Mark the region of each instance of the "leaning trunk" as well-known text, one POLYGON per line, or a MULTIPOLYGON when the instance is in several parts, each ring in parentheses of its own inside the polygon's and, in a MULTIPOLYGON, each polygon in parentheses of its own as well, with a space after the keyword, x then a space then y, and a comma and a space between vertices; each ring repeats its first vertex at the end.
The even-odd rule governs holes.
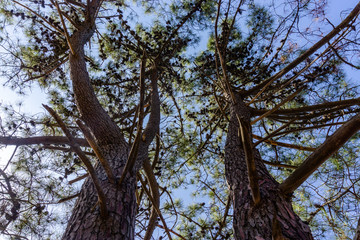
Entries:
MULTIPOLYGON (((67 240, 90 239, 104 240, 113 239, 134 239, 136 204, 135 189, 136 191, 136 171, 139 169, 132 169, 126 176, 120 187, 115 180, 115 184, 110 181, 101 164, 97 163, 95 167, 95 174, 100 183, 100 187, 106 197, 106 209, 107 214, 100 214, 100 205, 98 201, 98 193, 91 178, 88 178, 83 185, 79 196, 73 210, 72 215, 69 220, 63 238, 67 240)), ((76 104, 82 119, 87 126, 91 131, 97 143, 104 158, 109 164, 114 176, 118 180, 122 174, 129 155, 129 147, 124 138, 119 127, 113 121, 103 108, 99 102, 92 86, 86 65, 84 45, 89 41, 95 31, 95 25, 94 20, 102 1, 98 0, 88 2, 88 13, 85 20, 80 25, 78 31, 75 31, 69 39, 69 43, 71 50, 69 57, 70 72, 76 104)), ((137 165, 141 166, 142 162, 137 165)))
POLYGON ((254 149, 255 153, 255 159, 261 198, 261 202, 254 206, 250 188, 243 145, 253 143, 242 143, 239 134, 239 130, 238 117, 249 124, 250 120, 250 114, 247 108, 241 99, 236 99, 237 103, 232 105, 231 110, 231 114, 225 150, 225 164, 227 181, 229 185, 233 203, 234 214, 233 221, 234 237, 236 240, 243 239, 295 239, 303 240, 308 239, 313 239, 308 225, 303 222, 294 212, 292 208, 291 201, 282 194, 279 189, 279 185, 269 173, 262 162, 261 157, 258 151, 254 149))
MULTIPOLYGON (((128 174, 123 184, 119 187, 115 184, 110 183, 101 165, 97 163, 96 171, 107 199, 106 205, 109 215, 105 218, 101 217, 98 201, 98 196, 92 180, 88 178, 83 185, 79 196, 76 203, 71 217, 68 222, 66 230, 62 238, 68 240, 74 239, 79 240, 83 239, 88 240, 92 239, 101 240, 134 239, 136 204, 135 192, 136 184, 136 173, 128 174)), ((102 148, 104 156, 109 162, 117 179, 119 178, 122 172, 128 156, 128 147, 125 143, 122 145, 109 145, 102 148)))

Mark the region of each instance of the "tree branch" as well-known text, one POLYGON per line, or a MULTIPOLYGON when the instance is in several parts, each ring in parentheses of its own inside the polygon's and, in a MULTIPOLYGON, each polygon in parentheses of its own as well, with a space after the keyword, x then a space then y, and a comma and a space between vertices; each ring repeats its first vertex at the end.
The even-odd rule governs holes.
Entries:
MULTIPOLYGON (((327 102, 319 104, 301 107, 297 108, 285 109, 278 109, 275 111, 271 113, 275 114, 305 114, 311 111, 323 110, 329 108, 343 106, 345 107, 348 106, 360 105, 360 98, 356 98, 354 99, 350 99, 331 102, 327 102)), ((266 109, 255 109, 251 108, 251 110, 252 114, 257 115, 262 115, 271 110, 266 109)))
POLYGON ((11 0, 15 3, 23 7, 38 17, 45 22, 55 30, 61 34, 62 35, 64 35, 64 32, 49 21, 45 18, 43 17, 35 11, 25 5, 22 4, 15 0, 11 0))
POLYGON ((152 92, 151 97, 151 110, 150 114, 149 119, 145 128, 142 135, 139 147, 139 151, 138 158, 136 162, 134 167, 137 172, 142 166, 144 162, 148 157, 148 150, 149 146, 159 131, 160 123, 160 101, 157 81, 158 83, 159 73, 156 64, 152 67, 151 76, 150 74, 152 92))
POLYGON ((354 68, 359 70, 360 68, 360 66, 357 66, 353 64, 346 60, 342 57, 340 55, 335 48, 331 46, 332 51, 333 51, 338 58, 346 64, 354 68))
POLYGON ((360 180, 360 177, 359 179, 352 183, 351 186, 347 187, 343 192, 339 194, 335 197, 329 200, 317 207, 317 209, 309 214, 311 216, 306 221, 310 223, 318 212, 327 205, 328 205, 336 201, 342 197, 349 192, 351 188, 353 188, 356 183, 360 180))
POLYGON ((120 186, 124 180, 128 172, 130 172, 133 168, 137 159, 140 143, 142 136, 142 128, 144 116, 144 107, 145 85, 145 72, 146 62, 145 51, 144 53, 141 61, 140 72, 140 80, 139 78, 140 86, 140 101, 138 109, 138 114, 137 133, 133 144, 132 145, 129 156, 126 163, 123 171, 118 183, 119 185, 120 186))
POLYGON ((270 138, 272 138, 275 134, 279 132, 283 129, 287 127, 292 123, 298 119, 295 118, 293 119, 288 122, 284 124, 279 128, 278 128, 274 131, 269 134, 265 137, 255 143, 254 143, 253 147, 255 148, 256 146, 262 142, 263 142, 269 139, 270 138))
POLYGON ((156 205, 156 202, 147 189, 145 184, 141 177, 140 175, 139 180, 144 190, 148 196, 149 199, 160 218, 164 226, 164 228, 167 234, 169 239, 172 240, 172 238, 168 228, 165 220, 162 215, 158 205, 156 205))
POLYGON ((246 164, 248 173, 249 183, 251 190, 254 203, 256 206, 260 201, 260 191, 258 182, 258 178, 255 161, 252 143, 252 140, 250 132, 248 128, 251 125, 247 126, 246 126, 244 121, 242 121, 240 117, 236 114, 238 120, 242 143, 245 155, 246 164))
POLYGON ((56 112, 51 108, 48 106, 43 104, 43 106, 54 118, 60 126, 66 136, 69 140, 71 146, 85 165, 90 176, 94 184, 98 194, 98 197, 100 205, 100 212, 102 217, 105 218, 109 215, 108 214, 106 204, 106 197, 102 189, 101 184, 92 165, 90 161, 87 157, 82 151, 79 146, 75 141, 72 135, 56 112))
POLYGON ((278 167, 293 169, 297 169, 297 166, 290 165, 286 164, 278 163, 271 162, 264 160, 261 161, 266 164, 271 166, 278 167))
MULTIPOLYGON (((15 137, 0 137, 0 144, 9 145, 15 145, 17 146, 28 145, 45 144, 43 145, 56 144, 65 144, 70 145, 70 142, 68 138, 63 136, 40 136, 36 137, 27 137, 23 138, 15 137)), ((80 146, 84 146, 87 147, 89 146, 86 140, 82 138, 73 138, 74 142, 80 146)))
POLYGON ((60 19, 64 29, 64 33, 67 43, 72 54, 75 55, 75 52, 70 41, 69 33, 68 33, 66 25, 63 18, 63 14, 61 10, 57 1, 58 0, 54 0, 56 8, 60 17, 60 19))
MULTIPOLYGON (((264 141, 265 142, 272 145, 277 146, 279 146, 291 148, 300 150, 309 151, 315 151, 316 149, 317 148, 308 147, 297 145, 291 144, 275 141, 269 139, 264 141)), ((259 136, 253 134, 252 136, 256 139, 261 141, 263 138, 259 136)))
POLYGON ((296 91, 285 99, 280 103, 278 104, 272 109, 268 111, 262 115, 252 121, 251 122, 252 125, 256 123, 258 121, 266 117, 277 110, 283 105, 289 101, 290 101, 304 89, 303 86, 296 91))
POLYGON ((232 202, 231 200, 231 196, 229 194, 228 199, 226 205, 224 214, 223 219, 220 223, 219 221, 219 226, 218 230, 213 239, 217 239, 217 235, 218 236, 221 234, 222 230, 226 225, 226 220, 228 216, 230 207, 232 202))
POLYGON ((360 218, 359 218, 357 227, 355 235, 354 240, 360 240, 360 218))
MULTIPOLYGON (((11 202, 13 206, 11 209, 11 219, 8 219, 9 222, 4 227, 8 225, 12 221, 16 220, 18 217, 19 216, 20 204, 19 200, 17 198, 16 194, 13 190, 10 181, 10 179, 5 172, 1 169, 0 170, 0 174, 4 179, 7 187, 6 188, 7 192, 9 195, 11 199, 11 202)), ((3 191, 2 194, 4 194, 3 191)), ((4 230, 3 228, 2 230, 4 230)))
POLYGON ((315 150, 298 168, 281 184, 280 183, 280 188, 284 194, 290 194, 295 190, 317 169, 332 155, 341 147, 356 133, 360 130, 360 114, 358 114, 334 132, 331 136, 326 139, 324 143, 315 150))
POLYGON ((85 174, 80 176, 68 182, 70 185, 83 179, 89 176, 89 174, 87 173, 85 174))
POLYGON ((88 128, 79 120, 76 121, 76 122, 82 131, 87 141, 91 147, 94 151, 96 155, 104 169, 110 182, 114 184, 116 180, 110 165, 103 155, 100 148, 97 144, 93 136, 88 128))
POLYGON ((151 212, 148 225, 147 228, 144 238, 144 240, 150 240, 151 238, 157 223, 158 214, 157 213, 156 207, 159 208, 160 204, 160 200, 159 187, 153 171, 153 169, 150 163, 149 159, 146 159, 143 164, 143 168, 146 175, 147 181, 149 185, 151 193, 151 195, 154 201, 151 212), (153 205, 155 204, 156 206, 153 205))
POLYGON ((56 203, 62 203, 70 200, 79 196, 81 194, 79 193, 72 195, 61 199, 56 203))
POLYGON ((356 18, 360 11, 360 3, 358 3, 347 17, 336 27, 329 33, 324 37, 316 43, 305 52, 277 73, 271 77, 266 80, 262 83, 247 91, 244 97, 249 95, 257 91, 258 91, 256 94, 248 104, 251 104, 260 94, 264 92, 269 85, 277 79, 283 76, 305 60, 311 55, 324 45, 344 28, 347 27, 350 22, 355 18, 356 18))

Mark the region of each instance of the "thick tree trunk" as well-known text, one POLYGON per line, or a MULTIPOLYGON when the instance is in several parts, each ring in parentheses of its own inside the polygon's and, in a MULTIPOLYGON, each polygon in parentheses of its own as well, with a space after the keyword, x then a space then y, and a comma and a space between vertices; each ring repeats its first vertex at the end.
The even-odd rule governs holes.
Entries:
MULTIPOLYGON (((83 185, 80 195, 75 205, 71 218, 69 219, 67 228, 63 236, 63 240, 80 239, 89 240, 91 239, 102 240, 134 239, 136 204, 135 194, 136 184, 136 174, 133 172, 127 175, 126 179, 120 187, 115 184, 110 183, 101 165, 99 163, 96 167, 97 175, 102 183, 102 187, 107 198, 107 203, 108 217, 104 219, 101 218, 99 206, 97 203, 98 199, 96 190, 91 179, 87 179, 83 185)), ((129 148, 126 144, 120 145, 109 145, 102 148, 104 156, 109 162, 113 170, 116 177, 119 179, 128 156, 129 148)))
MULTIPOLYGON (((245 239, 297 239, 302 240, 309 239, 313 239, 311 233, 309 226, 302 221, 294 212, 292 208, 291 201, 281 194, 279 189, 279 185, 269 173, 261 160, 260 154, 255 149, 255 158, 259 188, 260 188, 261 201, 258 205, 254 206, 250 188, 244 151, 239 134, 239 130, 238 117, 246 122, 250 123, 250 114, 247 108, 241 99, 237 99, 237 104, 232 104, 231 111, 231 115, 228 132, 225 150, 225 162, 226 176, 232 196, 234 212, 233 222, 234 234, 236 240, 245 239)), ((243 143, 247 145, 253 143, 243 143)))
MULTIPOLYGON (((101 164, 99 162, 95 167, 96 176, 100 182, 100 186, 106 197, 106 206, 107 214, 100 214, 100 205, 98 202, 98 193, 92 180, 88 178, 83 185, 80 195, 73 209, 72 215, 68 222, 66 230, 63 236, 63 240, 80 239, 89 240, 134 239, 135 227, 136 201, 135 193, 136 187, 136 172, 139 169, 130 169, 120 187, 118 183, 111 183, 108 178, 101 164)), ((126 143, 124 138, 119 128, 112 120, 102 107, 97 98, 91 85, 89 74, 86 67, 84 45, 89 41, 95 30, 94 19, 102 1, 98 0, 88 2, 86 19, 72 36, 69 40, 72 48, 72 52, 69 56, 70 72, 76 103, 82 119, 90 129, 96 140, 105 159, 109 164, 117 181, 122 174, 126 163, 128 159, 130 146, 126 143)))

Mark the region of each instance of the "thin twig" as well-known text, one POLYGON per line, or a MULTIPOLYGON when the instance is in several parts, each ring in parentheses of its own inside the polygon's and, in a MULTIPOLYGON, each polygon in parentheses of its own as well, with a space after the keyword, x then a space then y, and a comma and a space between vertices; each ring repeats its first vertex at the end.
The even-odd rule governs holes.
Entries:
POLYGON ((53 67, 47 70, 43 73, 38 76, 34 76, 29 78, 23 81, 25 82, 23 83, 33 80, 43 77, 44 77, 48 75, 58 68, 68 60, 68 56, 66 56, 66 57, 62 59, 60 63, 59 63, 53 67))
POLYGON ((358 3, 347 17, 335 28, 329 33, 321 39, 305 52, 274 75, 263 82, 264 84, 255 87, 246 92, 249 94, 257 90, 259 86, 262 87, 251 100, 248 104, 250 104, 256 100, 270 85, 272 83, 277 79, 278 79, 287 73, 310 56, 327 43, 342 30, 348 26, 348 24, 356 18, 360 11, 360 3, 358 3))
POLYGON ((286 164, 279 163, 275 163, 264 160, 262 160, 262 162, 268 165, 276 167, 280 167, 292 169, 297 169, 297 166, 290 165, 286 164))
POLYGON ((285 124, 284 124, 279 128, 272 132, 264 138, 255 143, 254 143, 253 147, 255 147, 262 142, 263 142, 272 137, 277 133, 283 129, 287 127, 292 123, 298 119, 296 118, 295 118, 291 120, 285 124))

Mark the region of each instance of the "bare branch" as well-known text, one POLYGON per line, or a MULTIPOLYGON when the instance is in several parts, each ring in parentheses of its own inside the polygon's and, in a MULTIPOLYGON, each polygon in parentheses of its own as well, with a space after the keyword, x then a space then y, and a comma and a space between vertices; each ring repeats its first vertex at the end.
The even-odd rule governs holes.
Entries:
POLYGON ((278 167, 293 169, 297 169, 299 167, 295 166, 286 164, 278 163, 271 162, 264 160, 262 160, 263 162, 264 163, 271 166, 278 167))
POLYGON ((79 193, 72 195, 61 199, 57 202, 59 203, 62 203, 70 200, 79 196, 81 194, 79 193))
POLYGON ((340 55, 335 48, 331 46, 331 48, 337 57, 346 64, 356 69, 360 69, 360 66, 357 66, 353 64, 346 60, 342 57, 340 55))
MULTIPOLYGON (((178 233, 171 229, 166 229, 169 231, 178 237, 184 240, 186 240, 186 238, 185 238, 178 233)), ((167 228, 166 227, 161 225, 157 225, 159 228, 165 229, 167 228)))
MULTIPOLYGON (((17 198, 16 194, 13 190, 10 181, 10 179, 5 172, 1 169, 0 170, 0 174, 4 179, 5 180, 7 193, 8 193, 11 199, 11 202, 13 206, 11 210, 11 219, 8 219, 8 224, 6 224, 5 226, 1 226, 3 227, 7 226, 12 221, 16 220, 19 214, 20 207, 20 203, 17 198)), ((2 230, 4 230, 3 228, 2 230)))
POLYGON ((297 118, 293 119, 280 127, 281 128, 278 128, 274 131, 269 134, 264 138, 260 140, 253 145, 253 147, 255 147, 262 142, 263 142, 274 136, 275 134, 279 132, 283 129, 287 127, 292 123, 298 119, 295 119, 297 118))
POLYGON ((25 80, 24 79, 24 83, 30 81, 43 77, 44 77, 48 75, 58 68, 68 60, 68 57, 64 57, 59 63, 52 67, 48 69, 43 73, 37 76, 34 76, 29 78, 25 80))
POLYGON ((78 2, 74 0, 66 0, 64 1, 73 5, 81 7, 85 9, 86 7, 86 5, 85 5, 80 2, 78 2))
POLYGON ((311 222, 317 213, 323 208, 327 205, 328 205, 336 201, 342 197, 349 192, 351 188, 353 188, 356 183, 360 181, 360 177, 359 179, 352 183, 351 186, 347 187, 343 192, 339 194, 335 197, 327 201, 319 206, 318 207, 315 211, 310 213, 309 216, 310 214, 309 220, 308 218, 307 222, 311 222))
MULTIPOLYGON (((327 102, 319 104, 301 107, 297 108, 285 109, 278 109, 272 113, 277 114, 304 114, 311 111, 323 110, 329 108, 342 106, 346 107, 349 106, 360 105, 360 98, 355 98, 357 99, 352 99, 336 101, 332 102, 327 102)), ((263 109, 251 109, 252 113, 255 115, 265 114, 267 112, 271 110, 263 109)))
POLYGON ((356 232, 354 239, 355 240, 360 240, 360 218, 359 218, 357 227, 356 232))
POLYGON ((229 194, 228 199, 226 205, 224 214, 223 219, 219 224, 219 228, 213 239, 217 239, 217 237, 220 233, 221 234, 222 229, 226 226, 226 220, 228 216, 230 207, 231 205, 231 197, 229 194))
MULTIPOLYGON (((57 150, 65 152, 72 152, 73 150, 74 149, 64 147, 60 147, 47 145, 43 145, 40 149, 44 149, 57 150)), ((87 155, 91 156, 95 156, 97 155, 92 152, 84 151, 83 152, 87 155)))

